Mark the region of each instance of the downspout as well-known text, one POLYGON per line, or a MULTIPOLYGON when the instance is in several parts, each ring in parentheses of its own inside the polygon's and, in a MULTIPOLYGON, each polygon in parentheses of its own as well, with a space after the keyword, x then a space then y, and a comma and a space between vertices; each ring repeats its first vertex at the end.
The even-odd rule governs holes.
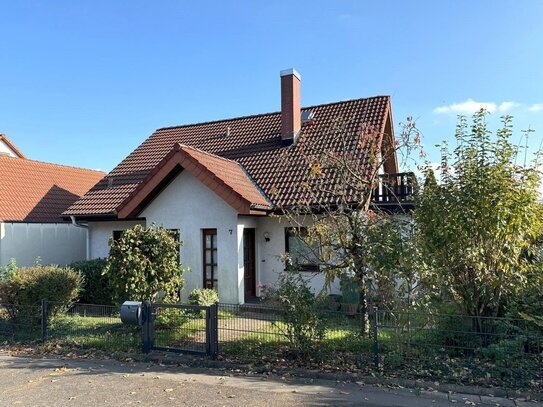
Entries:
POLYGON ((89 233, 89 229, 88 225, 78 224, 75 217, 76 216, 70 215, 71 222, 74 227, 82 228, 86 230, 86 260, 90 260, 89 255, 90 257, 90 244, 89 233))

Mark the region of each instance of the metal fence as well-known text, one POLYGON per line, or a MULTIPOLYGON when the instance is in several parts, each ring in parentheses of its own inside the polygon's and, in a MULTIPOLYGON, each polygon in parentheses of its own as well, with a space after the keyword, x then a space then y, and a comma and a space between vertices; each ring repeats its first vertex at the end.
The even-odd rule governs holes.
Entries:
MULTIPOLYGON (((370 326, 364 331, 364 317, 359 313, 321 309, 318 314, 324 328, 324 335, 315 342, 310 355, 303 363, 312 367, 351 370, 372 374, 376 372, 417 379, 486 385, 505 385, 515 387, 543 389, 543 328, 531 321, 511 318, 485 318, 430 313, 396 312, 372 309, 369 316, 370 326)), ((174 307, 156 307, 154 346, 158 348, 175 348, 204 353, 205 337, 217 335, 220 355, 229 360, 250 364, 289 363, 299 357, 293 349, 284 312, 280 309, 259 304, 220 304, 214 308, 218 318, 211 334, 202 310, 174 307)), ((68 305, 50 302, 35 306, 0 304, 0 342, 11 344, 51 344, 70 349, 100 349, 106 352, 142 352, 142 327, 121 324, 118 307, 101 305, 75 304, 68 305)))
POLYGON ((81 304, 75 303, 67 307, 55 302, 45 302, 47 316, 43 341, 66 346, 92 348, 109 351, 133 352, 141 350, 141 328, 122 324, 119 313, 119 307, 107 305, 81 304))
POLYGON ((153 350, 206 355, 216 358, 218 353, 217 333, 217 305, 205 306, 182 304, 177 304, 143 303, 150 309, 143 314, 150 313, 151 318, 146 318, 143 325, 144 339, 143 352, 149 352, 153 350))
POLYGON ((530 321, 513 318, 479 317, 431 313, 378 311, 374 310, 372 314, 372 320, 375 327, 373 336, 378 346, 375 361, 380 369, 389 372, 409 373, 411 377, 476 384, 505 384, 517 387, 543 387, 543 329, 530 321))
POLYGON ((5 342, 30 342, 41 339, 41 334, 42 328, 41 323, 42 319, 40 306, 27 306, 8 304, 0 304, 0 338, 5 342))

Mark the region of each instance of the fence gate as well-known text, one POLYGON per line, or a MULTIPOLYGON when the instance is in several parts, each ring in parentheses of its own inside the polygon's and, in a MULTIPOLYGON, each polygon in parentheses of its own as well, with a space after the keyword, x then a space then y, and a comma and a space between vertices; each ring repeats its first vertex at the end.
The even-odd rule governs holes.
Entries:
POLYGON ((218 305, 204 306, 181 304, 170 304, 143 302, 143 352, 148 353, 152 350, 205 355, 215 358, 218 356, 218 305))

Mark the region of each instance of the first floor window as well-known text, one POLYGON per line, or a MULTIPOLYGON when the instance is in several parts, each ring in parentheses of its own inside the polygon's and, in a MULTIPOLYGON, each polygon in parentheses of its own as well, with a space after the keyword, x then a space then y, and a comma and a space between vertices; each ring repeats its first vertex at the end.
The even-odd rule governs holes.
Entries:
POLYGON ((291 227, 289 228, 285 228, 285 250, 289 255, 293 265, 301 271, 319 272, 318 244, 308 244, 306 239, 307 235, 307 229, 302 227, 297 227, 295 228, 291 227))
POLYGON ((204 288, 214 289, 217 290, 217 229, 203 229, 203 277, 204 279, 203 284, 204 288))

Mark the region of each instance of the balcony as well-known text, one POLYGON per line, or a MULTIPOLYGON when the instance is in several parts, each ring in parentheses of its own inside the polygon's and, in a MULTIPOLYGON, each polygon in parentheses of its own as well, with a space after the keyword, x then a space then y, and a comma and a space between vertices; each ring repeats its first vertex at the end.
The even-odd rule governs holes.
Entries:
POLYGON ((416 178, 413 172, 382 174, 378 176, 378 184, 372 193, 372 205, 381 209, 394 211, 402 209, 407 210, 413 209, 414 205, 414 194, 416 187, 416 178))

